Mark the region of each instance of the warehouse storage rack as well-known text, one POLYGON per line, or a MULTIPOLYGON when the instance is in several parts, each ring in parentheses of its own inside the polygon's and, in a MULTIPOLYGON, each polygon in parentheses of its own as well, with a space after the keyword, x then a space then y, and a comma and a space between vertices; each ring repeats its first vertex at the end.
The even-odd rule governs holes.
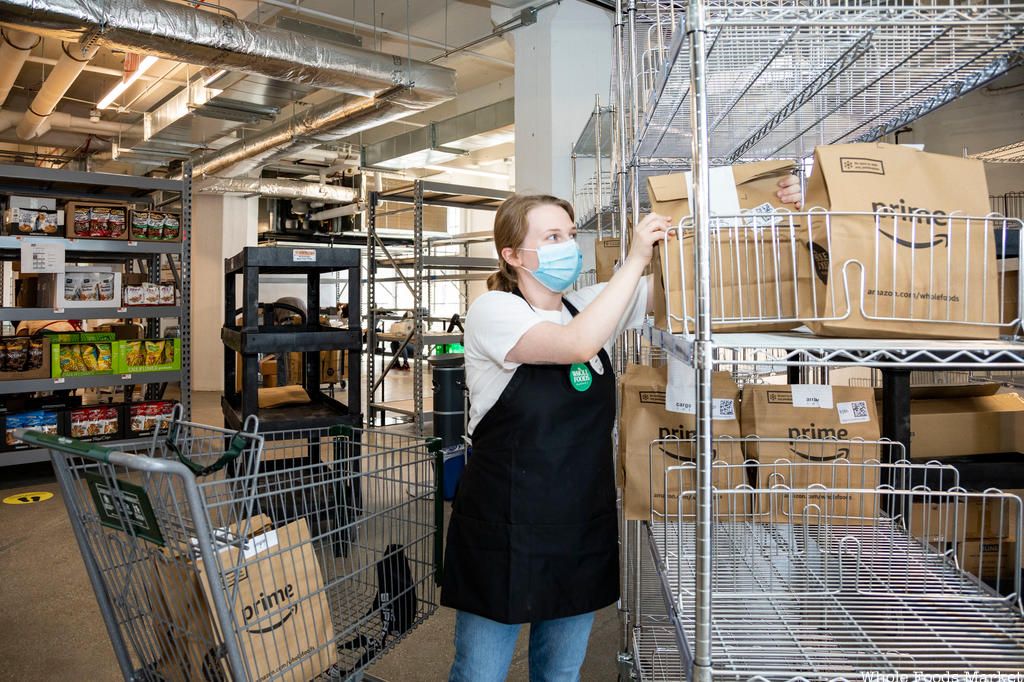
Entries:
POLYGON ((614 175, 614 161, 612 157, 615 148, 613 134, 614 110, 609 106, 603 106, 597 95, 594 108, 576 141, 572 145, 570 154, 571 168, 571 192, 576 221, 577 230, 583 232, 596 232, 599 238, 617 236, 617 207, 613 185, 614 175))
MULTIPOLYGON (((1024 618, 1020 610, 1020 565, 1006 598, 991 591, 951 562, 956 554, 910 541, 898 511, 925 494, 957 514, 967 496, 978 495, 1016 520, 1015 537, 1020 541, 1020 499, 995 492, 972 494, 938 488, 861 487, 855 493, 875 496, 883 514, 867 526, 874 535, 860 538, 849 520, 824 511, 819 524, 796 518, 769 537, 727 537, 732 530, 753 531, 749 516, 718 516, 754 494, 776 498, 782 506, 801 496, 843 494, 843 487, 802 490, 788 484, 759 490, 712 488, 711 371, 735 368, 787 369, 791 378, 836 367, 879 368, 884 389, 881 425, 883 467, 910 456, 909 400, 912 370, 1016 371, 1024 367, 1018 304, 1001 323, 1003 338, 987 341, 822 338, 801 333, 711 334, 711 324, 725 318, 712 296, 713 237, 748 225, 738 217, 710 218, 709 166, 769 158, 808 158, 817 144, 877 140, 1024 62, 1024 4, 1009 2, 907 2, 756 0, 617 0, 615 22, 617 189, 621 225, 646 207, 645 177, 687 167, 693 171, 692 221, 678 227, 692 231, 695 243, 694 309, 684 316, 687 332, 676 334, 648 327, 643 331, 649 342, 697 369, 697 434, 689 515, 626 523, 622 539, 626 649, 619 661, 641 679, 816 680, 861 679, 861 672, 900 673, 919 669, 1017 672, 1024 666, 1024 618), (879 627, 879 611, 845 602, 828 588, 819 599, 800 563, 808 549, 807 537, 845 566, 847 545, 859 542, 858 564, 839 572, 856 597, 868 581, 867 592, 901 621, 879 627), (793 570, 789 585, 728 585, 741 565, 756 576, 793 570), (912 580, 895 580, 877 565, 896 546, 912 580), (810 526, 841 531, 838 536, 805 535, 803 545, 791 535, 810 526), (918 617, 917 625, 902 630, 904 613, 918 617), (657 538, 674 538, 673 548, 657 538)), ((1006 234, 1021 231, 1021 221, 980 215, 973 222, 1006 234)), ((1009 298, 1006 286, 976 295, 1009 298)))
MULTIPOLYGON (((0 307, 0 321, 92 319, 144 319, 147 338, 160 335, 160 321, 175 319, 181 341, 181 370, 170 371, 1 381, 0 395, 123 386, 127 391, 144 384, 146 399, 159 398, 163 385, 177 382, 186 420, 191 415, 191 250, 192 166, 186 162, 180 179, 165 179, 37 167, 25 165, 0 165, 0 192, 66 200, 113 201, 158 207, 172 206, 181 213, 181 242, 159 242, 41 237, 36 241, 59 242, 64 246, 66 261, 73 262, 125 264, 127 269, 147 273, 151 282, 159 283, 162 269, 169 271, 179 292, 179 299, 174 306, 127 306, 107 308, 69 309, 0 307)), ((32 237, 0 236, 0 257, 4 262, 3 274, 0 278, 0 302, 13 300, 13 292, 5 296, 4 287, 8 285, 9 262, 20 259, 22 242, 32 237)), ((45 461, 49 458, 47 449, 34 448, 0 453, 0 466, 45 461)), ((146 438, 115 441, 114 445, 133 445, 146 438)))
POLYGON ((427 416, 432 412, 432 401, 424 395, 424 351, 429 346, 462 343, 462 330, 449 330, 451 319, 430 316, 433 286, 441 281, 460 284, 462 305, 460 321, 468 304, 468 282, 485 280, 497 267, 497 258, 470 256, 471 245, 493 241, 493 232, 485 231, 448 235, 445 229, 433 239, 425 229, 424 207, 440 207, 494 212, 511 193, 506 191, 419 180, 410 184, 371 193, 368 209, 367 262, 367 350, 369 358, 366 375, 368 423, 373 424, 379 418, 381 425, 388 414, 397 415, 413 424, 417 434, 422 436, 427 416), (412 212, 413 241, 410 253, 405 254, 388 245, 378 230, 378 221, 386 217, 412 212), (413 386, 413 399, 386 401, 384 378, 410 346, 413 386), (400 283, 412 296, 412 310, 384 314, 378 309, 377 284, 400 283), (403 319, 405 312, 411 313, 413 328, 409 335, 392 337, 387 329, 377 330, 378 325, 403 319), (397 352, 386 357, 381 372, 376 369, 376 347, 381 341, 398 343, 397 352), (379 269, 391 270, 394 274, 381 276, 379 269), (446 326, 442 329, 430 329, 431 323, 446 326))

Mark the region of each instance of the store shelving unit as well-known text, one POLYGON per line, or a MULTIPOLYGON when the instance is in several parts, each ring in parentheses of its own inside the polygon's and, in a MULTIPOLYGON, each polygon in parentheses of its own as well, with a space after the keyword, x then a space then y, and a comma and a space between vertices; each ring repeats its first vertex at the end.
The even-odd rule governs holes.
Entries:
POLYGON ((602 106, 598 95, 594 108, 578 138, 573 144, 570 152, 572 200, 576 215, 577 229, 582 232, 596 232, 599 238, 617 235, 617 204, 614 185, 613 161, 614 145, 613 127, 615 112, 611 106, 602 106))
POLYGON ((496 259, 469 256, 470 245, 492 241, 491 232, 473 232, 450 236, 444 234, 432 239, 424 229, 424 207, 432 206, 493 212, 511 192, 426 181, 416 181, 412 184, 371 193, 368 211, 368 252, 367 295, 368 303, 367 348, 371 358, 367 368, 366 391, 370 424, 379 417, 382 423, 388 413, 400 415, 413 423, 417 434, 423 433, 430 400, 424 396, 424 351, 429 345, 462 343, 461 333, 428 328, 431 323, 444 324, 450 319, 430 316, 432 284, 440 282, 461 282, 462 312, 466 306, 468 282, 484 280, 497 266, 496 259), (401 315, 384 316, 378 311, 376 285, 386 283, 401 283, 411 293, 413 330, 407 337, 392 338, 377 329, 378 324, 400 319, 401 315), (410 206, 413 213, 413 238, 410 255, 402 254, 387 245, 377 231, 377 221, 388 214, 408 211, 410 206), (411 359, 413 386, 412 400, 387 401, 384 391, 384 378, 410 345, 414 350, 411 359), (398 342, 396 354, 386 355, 380 373, 376 367, 376 348, 380 341, 398 342), (376 272, 381 268, 393 271, 395 275, 382 277, 376 272), (459 254, 438 253, 459 249, 459 254))
MULTIPOLYGON (((770 158, 808 158, 816 145, 879 139, 1024 62, 1024 5, 1011 2, 935 3, 672 0, 618 0, 615 26, 617 182, 626 195, 619 205, 621 225, 648 205, 644 187, 647 175, 686 167, 694 172, 691 199, 696 266, 686 279, 696 291, 691 333, 674 335, 653 328, 644 331, 649 342, 697 368, 696 513, 691 523, 627 523, 623 534, 625 586, 644 582, 636 575, 646 553, 660 578, 649 589, 624 590, 626 658, 643 680, 853 680, 861 672, 901 673, 919 670, 1020 670, 1024 656, 1024 616, 1021 612, 1019 574, 1012 598, 1002 600, 943 557, 910 545, 897 529, 878 526, 872 539, 840 528, 884 561, 892 556, 884 551, 903 541, 909 574, 932 592, 921 599, 913 599, 914 584, 893 584, 879 567, 859 566, 854 573, 873 583, 874 598, 887 605, 881 612, 875 602, 826 603, 815 595, 813 574, 798 575, 802 554, 781 540, 722 536, 727 525, 711 516, 718 491, 712 491, 711 372, 743 362, 747 368, 819 368, 853 366, 879 368, 883 384, 882 436, 910 455, 909 399, 911 370, 1018 369, 1024 368, 1024 346, 1017 335, 1021 315, 1004 329, 1011 335, 994 341, 818 338, 807 334, 711 334, 711 324, 722 317, 711 294, 712 239, 708 175, 710 166, 770 158), (795 581, 768 595, 762 585, 749 584, 734 597, 721 581, 740 574, 787 576, 795 581), (942 623, 969 622, 999 641, 944 630, 942 623), (660 593, 666 613, 647 619, 643 605, 652 590, 660 593), (723 564, 723 554, 763 547, 742 557, 742 567, 723 564), (669 547, 657 540, 674 534, 687 540, 669 547), (934 564, 931 574, 919 569, 934 564)), ((1003 230, 1020 231, 1020 221, 1001 221, 1003 230)))
MULTIPOLYGON (((180 296, 177 306, 131 306, 104 308, 71 309, 1 307, 0 321, 91 319, 143 319, 148 337, 159 336, 161 320, 176 320, 181 342, 181 370, 177 371, 0 381, 0 396, 20 393, 58 391, 91 388, 143 386, 147 398, 157 398, 160 385, 177 382, 186 420, 191 414, 191 256, 190 252, 192 183, 192 164, 186 164, 179 180, 55 169, 17 165, 0 165, 0 192, 63 199, 122 201, 135 205, 174 205, 181 213, 181 242, 156 242, 45 237, 37 238, 8 235, 0 236, 0 260, 13 261, 20 258, 22 242, 26 239, 56 241, 63 244, 67 262, 116 263, 148 274, 150 281, 159 283, 162 269, 167 268, 176 283, 180 296)), ((0 452, 0 466, 45 461, 49 456, 46 450, 30 449, 0 452)), ((7 283, 6 269, 0 279, 0 301, 5 300, 3 288, 7 283)), ((129 445, 140 443, 140 438, 112 443, 129 445)))

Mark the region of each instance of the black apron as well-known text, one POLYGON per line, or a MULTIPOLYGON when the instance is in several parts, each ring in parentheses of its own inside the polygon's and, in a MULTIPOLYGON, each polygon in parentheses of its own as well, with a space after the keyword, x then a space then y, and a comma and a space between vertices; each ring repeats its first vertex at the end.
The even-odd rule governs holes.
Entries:
MULTIPOLYGON (((602 374, 587 365, 520 365, 498 400, 478 424, 472 436, 472 452, 453 505, 447 537, 441 597, 441 604, 511 625, 590 613, 617 601, 619 594, 618 535, 612 442, 615 407, 615 380, 609 356, 601 349, 602 374)), ((578 311, 564 299, 563 303, 574 317, 578 311)))

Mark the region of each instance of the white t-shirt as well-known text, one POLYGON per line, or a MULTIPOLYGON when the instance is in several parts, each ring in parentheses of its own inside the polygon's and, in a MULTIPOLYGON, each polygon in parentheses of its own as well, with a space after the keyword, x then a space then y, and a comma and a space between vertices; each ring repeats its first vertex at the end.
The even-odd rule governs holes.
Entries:
MULTIPOLYGON (((567 324, 573 317, 564 304, 561 311, 534 309, 521 297, 508 292, 490 291, 476 299, 467 313, 464 338, 466 383, 469 391, 470 407, 469 433, 471 434, 481 419, 498 400, 520 364, 506 360, 506 356, 524 334, 535 325, 544 321, 567 324)), ((620 321, 614 334, 605 346, 606 352, 624 329, 641 327, 646 316, 648 286, 646 277, 641 279, 632 301, 620 321)), ((564 297, 580 312, 593 302, 606 284, 600 283, 568 294, 564 297)), ((589 363, 596 373, 604 372, 599 359, 596 355, 589 363)))

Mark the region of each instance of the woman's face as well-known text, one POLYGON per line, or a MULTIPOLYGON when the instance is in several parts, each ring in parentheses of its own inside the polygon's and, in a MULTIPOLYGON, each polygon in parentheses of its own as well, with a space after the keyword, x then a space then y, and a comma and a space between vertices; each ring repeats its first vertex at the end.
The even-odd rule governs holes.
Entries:
POLYGON ((535 270, 539 264, 537 250, 546 245, 555 244, 576 238, 576 227, 566 211, 557 205, 544 204, 533 207, 527 214, 528 231, 518 250, 504 249, 502 253, 513 266, 524 267, 529 270, 535 270))

